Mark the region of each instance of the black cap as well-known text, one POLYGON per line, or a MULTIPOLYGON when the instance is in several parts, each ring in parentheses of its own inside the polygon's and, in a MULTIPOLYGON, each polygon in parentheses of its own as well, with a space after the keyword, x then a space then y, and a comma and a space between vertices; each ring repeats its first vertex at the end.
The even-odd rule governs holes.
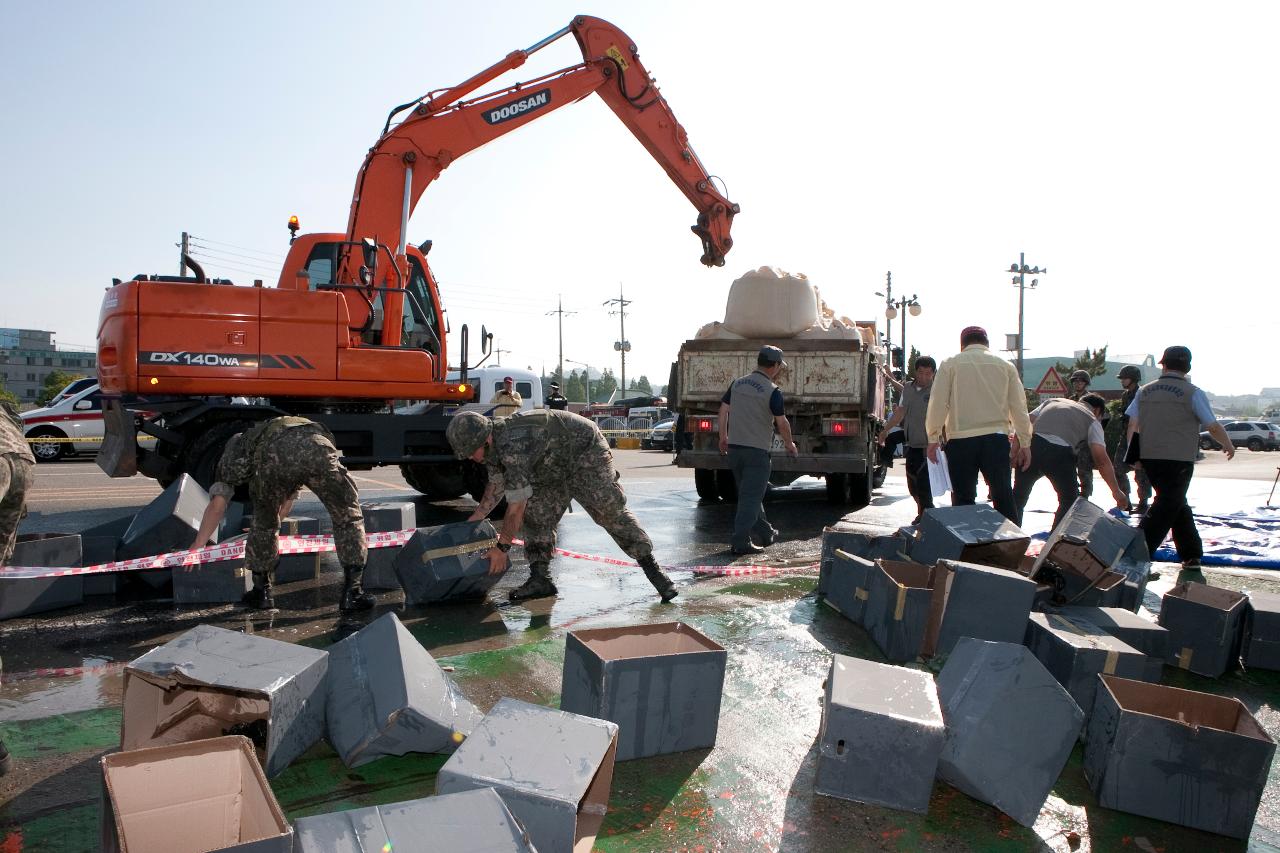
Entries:
POLYGON ((788 365, 784 360, 782 350, 775 346, 767 345, 760 349, 758 356, 758 364, 765 366, 781 365, 784 367, 788 365))
POLYGON ((1189 371, 1191 363, 1191 353, 1190 349, 1184 346, 1170 346, 1165 349, 1162 357, 1159 363, 1170 369, 1182 371, 1189 371))
POLYGON ((560 386, 556 383, 550 383, 549 387, 552 389, 559 390, 560 386))

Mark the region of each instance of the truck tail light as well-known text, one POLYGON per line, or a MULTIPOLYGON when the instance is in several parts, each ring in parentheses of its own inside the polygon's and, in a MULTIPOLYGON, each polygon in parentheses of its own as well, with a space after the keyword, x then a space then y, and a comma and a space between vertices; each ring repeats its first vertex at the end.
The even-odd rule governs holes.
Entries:
POLYGON ((691 419, 689 425, 689 431, 696 433, 713 433, 718 431, 718 416, 699 416, 691 419))
POLYGON ((822 419, 822 432, 823 436, 841 437, 856 436, 859 431, 859 424, 857 420, 851 419, 828 419, 822 419))

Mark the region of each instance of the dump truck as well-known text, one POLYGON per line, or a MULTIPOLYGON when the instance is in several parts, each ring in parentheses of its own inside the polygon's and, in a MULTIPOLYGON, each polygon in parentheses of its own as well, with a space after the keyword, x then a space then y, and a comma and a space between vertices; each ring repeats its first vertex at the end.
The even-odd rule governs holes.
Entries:
POLYGON ((777 378, 799 455, 788 457, 777 434, 774 438, 771 485, 786 486, 802 476, 824 477, 828 502, 860 508, 868 504, 884 473, 878 467, 876 438, 884 410, 884 382, 881 374, 888 354, 878 343, 874 321, 852 321, 834 314, 808 279, 763 267, 735 281, 730 289, 725 321, 705 325, 695 337, 682 343, 671 373, 672 408, 677 414, 676 465, 694 470, 696 491, 703 500, 735 500, 736 488, 726 457, 719 453, 719 406, 732 381, 753 371, 760 348, 771 344, 784 350, 787 366, 777 378))

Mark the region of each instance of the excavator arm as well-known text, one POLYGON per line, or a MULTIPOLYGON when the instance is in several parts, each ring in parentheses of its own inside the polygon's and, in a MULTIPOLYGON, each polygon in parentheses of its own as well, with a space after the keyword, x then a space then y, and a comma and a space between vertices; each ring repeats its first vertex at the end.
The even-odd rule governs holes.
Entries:
POLYGON ((365 158, 357 179, 348 224, 348 240, 370 238, 397 248, 396 255, 404 256, 407 222, 424 190, 452 162, 479 147, 568 104, 597 92, 656 160, 699 212, 693 230, 703 243, 702 263, 721 267, 732 244, 730 233, 733 218, 740 208, 721 193, 688 142, 686 134, 640 61, 634 43, 616 27, 595 17, 579 16, 567 27, 527 49, 517 51, 459 85, 393 109, 384 132, 365 158), (584 63, 469 100, 463 99, 500 75, 523 65, 531 54, 571 32, 577 40, 584 56, 584 63), (411 114, 393 127, 391 121, 406 110, 411 114))

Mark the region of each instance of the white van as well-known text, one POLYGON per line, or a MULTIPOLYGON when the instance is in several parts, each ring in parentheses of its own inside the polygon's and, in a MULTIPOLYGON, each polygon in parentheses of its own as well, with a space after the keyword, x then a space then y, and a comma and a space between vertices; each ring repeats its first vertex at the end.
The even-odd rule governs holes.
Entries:
MULTIPOLYGON (((488 404, 497 392, 503 388, 503 380, 507 375, 514 379, 514 390, 522 396, 521 411, 543 408, 544 401, 540 376, 528 370, 498 366, 486 366, 468 370, 468 382, 479 390, 477 399, 480 404, 488 404)), ((462 377, 458 371, 450 371, 447 376, 448 381, 457 382, 462 377)))
POLYGON ((97 452, 104 434, 102 396, 97 380, 80 379, 72 383, 55 397, 48 406, 21 413, 25 436, 30 439, 44 438, 57 440, 31 442, 32 451, 38 462, 51 462, 73 454, 97 452))

